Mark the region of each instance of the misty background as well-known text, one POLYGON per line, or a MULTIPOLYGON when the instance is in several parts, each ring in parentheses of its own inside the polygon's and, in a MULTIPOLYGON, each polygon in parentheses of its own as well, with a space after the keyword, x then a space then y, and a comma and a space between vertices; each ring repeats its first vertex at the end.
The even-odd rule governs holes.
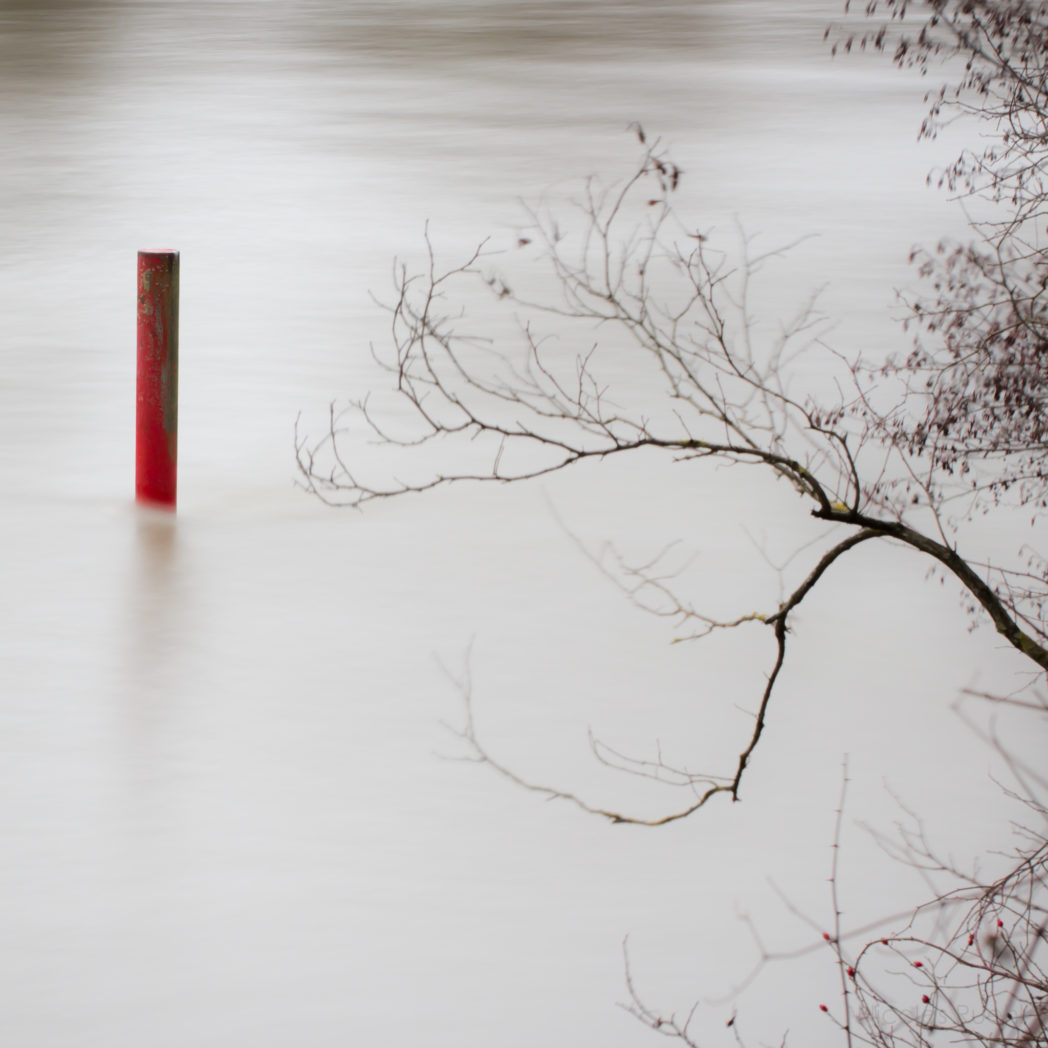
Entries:
MULTIPOLYGON (((638 555, 682 538, 694 559, 686 584, 712 608, 774 602, 777 580, 755 548, 781 563, 812 535, 805 510, 789 491, 756 475, 647 458, 587 465, 527 486, 457 487, 349 513, 326 509, 294 486, 294 424, 321 432, 329 404, 385 385, 368 348, 388 344, 388 318, 372 297, 389 294, 394 257, 420 258, 426 221, 438 256, 457 261, 485 236, 511 245, 523 220, 518 200, 564 200, 586 176, 623 177, 637 156, 631 121, 662 139, 685 174, 677 207, 731 251, 741 228, 765 245, 805 238, 759 288, 761 316, 789 315, 817 287, 835 346, 850 356, 904 347, 893 290, 909 282, 909 247, 963 231, 963 217, 923 181, 955 144, 917 144, 925 85, 872 55, 831 60, 822 36, 836 1, 389 0, 0 0, 0 532, 5 596, 0 624, 0 1042, 12 1046, 302 1044, 641 1046, 653 1037, 621 1009, 625 935, 638 991, 668 1013, 704 1000, 699 1019, 729 1038, 730 995, 759 955, 740 915, 749 914, 773 950, 818 940, 781 899, 827 922, 829 853, 845 752, 852 780, 842 857, 842 906, 854 925, 906 905, 918 882, 889 863, 857 824, 891 828, 897 791, 961 857, 1007 843, 1006 805, 990 778, 993 755, 950 709, 965 687, 1012 687, 1014 664, 906 552, 862 549, 806 605, 740 805, 720 804, 660 831, 611 826, 526 794, 457 756, 463 702, 454 678, 470 668, 478 727, 491 751, 526 776, 647 815, 682 805, 650 784, 615 776, 591 759, 586 730, 634 755, 731 765, 762 683, 772 639, 756 633, 673 647, 667 626, 633 609, 576 549, 609 542, 638 555), (135 251, 181 251, 180 474, 177 518, 136 509, 133 491, 135 251)), ((817 1008, 836 991, 832 956, 770 968, 739 1010, 750 1038, 829 1045, 837 1036, 817 1008)), ((480 296, 463 304, 480 328, 492 306, 480 296)))

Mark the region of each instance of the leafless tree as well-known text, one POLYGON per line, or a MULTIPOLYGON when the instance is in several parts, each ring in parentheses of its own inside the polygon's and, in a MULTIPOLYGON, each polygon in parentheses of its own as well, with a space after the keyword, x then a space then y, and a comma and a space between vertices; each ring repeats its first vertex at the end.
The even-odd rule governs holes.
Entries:
MULTIPOLYGON (((616 576, 634 599, 677 621, 688 637, 742 627, 770 629, 776 648, 747 745, 721 774, 697 775, 663 767, 648 769, 700 787, 696 801, 666 817, 682 818, 722 792, 737 799, 745 769, 763 732, 766 711, 786 655, 791 615, 837 561, 865 542, 885 541, 915 549, 957 582, 973 606, 1009 644, 1041 670, 1048 669, 1043 563, 1032 542, 992 562, 964 552, 964 521, 999 497, 1036 457, 1036 443, 1001 437, 1000 413, 1016 417, 1011 429, 1043 422, 1042 402, 1017 397, 1002 407, 991 381, 956 389, 955 348, 918 349, 922 362, 941 350, 951 359, 932 363, 880 362, 879 371, 903 383, 905 397, 887 396, 867 363, 831 355, 813 339, 814 311, 810 301, 768 341, 754 339, 748 293, 750 281, 777 253, 730 259, 674 211, 674 195, 683 173, 638 126, 641 161, 626 181, 606 187, 592 180, 565 212, 532 211, 519 244, 544 259, 555 280, 556 297, 535 302, 513 292, 509 278, 492 269, 484 243, 463 262, 441 269, 431 248, 423 271, 397 270, 391 314, 391 349, 375 356, 391 375, 398 407, 378 413, 368 398, 331 413, 329 431, 319 440, 297 439, 299 473, 308 489, 330 503, 352 506, 461 481, 522 482, 587 460, 656 451, 687 462, 713 461, 752 465, 791 485, 825 527, 825 544, 813 552, 779 605, 725 621, 691 605, 660 574, 658 564, 620 567, 616 576), (478 336, 455 300, 456 289, 473 280, 486 282, 515 325, 516 340, 478 336), (396 477, 366 475, 358 464, 362 428, 376 441, 409 453, 397 465, 396 477), (928 420, 951 398, 964 398, 966 424, 981 441, 962 446, 928 420), (838 373, 819 396, 802 386, 806 356, 819 351, 838 373), (601 368, 626 353, 630 362, 628 381, 601 368)), ((972 367, 982 368, 998 344, 991 338, 987 348, 964 355, 972 367)), ((1019 392, 1042 381, 1041 364, 1016 378, 1019 392)), ((623 813, 601 812, 625 822, 623 813)))
MULTIPOLYGON (((865 1045, 874 1048, 925 1048, 936 1043, 1027 1048, 1048 1043, 1048 844, 1048 777, 1019 760, 997 737, 986 739, 1004 759, 1010 777, 1004 787, 1023 815, 1014 822, 1013 849, 996 857, 997 872, 989 877, 964 866, 937 848, 921 819, 906 809, 897 836, 881 836, 880 843, 895 860, 920 872, 929 889, 927 899, 905 915, 887 916, 863 928, 848 927, 844 919, 838 866, 847 782, 846 772, 838 808, 829 881, 828 921, 801 915, 814 932, 809 943, 781 954, 767 950, 754 930, 760 958, 736 991, 740 994, 773 964, 791 963, 822 950, 830 953, 839 975, 838 997, 816 1005, 848 1046, 865 1045)), ((694 1048, 708 1041, 700 1038, 699 1003, 682 1015, 662 1010, 637 988, 626 954, 626 1010, 652 1030, 694 1048)), ((745 1016, 735 1012, 729 1022, 737 1042, 743 1043, 745 1016)), ((1015 702, 991 695, 978 697, 997 706, 1015 702)), ((1031 705, 1040 716, 1048 714, 1048 705, 1038 701, 1031 705)))
MULTIPOLYGON (((986 146, 963 154, 938 178, 971 207, 972 241, 914 253, 924 288, 907 301, 916 342, 905 354, 871 362, 829 350, 822 342, 813 299, 769 336, 758 337, 749 298, 750 284, 781 252, 727 254, 674 206, 684 174, 665 150, 635 125, 640 160, 625 181, 609 184, 589 180, 573 202, 528 210, 512 265, 542 260, 551 284, 547 298, 520 294, 485 242, 462 261, 442 267, 426 235, 427 261, 420 271, 396 269, 389 348, 373 351, 392 379, 394 405, 381 409, 369 398, 335 409, 321 438, 296 437, 301 482, 332 505, 354 506, 463 481, 516 483, 612 455, 665 454, 680 462, 748 465, 790 485, 823 528, 821 543, 799 554, 778 605, 723 618, 680 595, 661 563, 603 565, 633 601, 674 621, 684 639, 731 629, 769 630, 774 651, 744 747, 719 770, 701 772, 631 757, 593 740, 596 757, 623 770, 687 788, 689 801, 656 818, 641 818, 522 777, 488 751, 475 731, 467 685, 463 737, 471 755, 527 788, 617 822, 657 825, 691 815, 719 794, 737 800, 786 657, 792 617, 808 594, 831 581, 833 565, 870 541, 911 548, 959 587, 976 621, 988 622, 1030 667, 1035 691, 1048 667, 1046 562, 1036 543, 1048 494, 1046 380, 1048 373, 1048 184, 1048 3, 1029 0, 872 0, 833 32, 835 50, 888 49, 898 64, 930 73, 941 63, 946 81, 929 92, 924 136, 956 118, 974 121, 986 146), (1002 505, 1021 508, 1031 521, 1029 537, 987 558, 966 548, 972 518, 1002 505), (473 282, 486 285, 505 314, 495 336, 475 331, 458 295, 473 282), (370 471, 360 451, 365 437, 403 455, 395 470, 370 471), (812 390, 808 362, 815 353, 828 379, 812 390)), ((827 935, 842 968, 842 1013, 835 1015, 850 1044, 925 1045, 940 1031, 972 1044, 1044 1044, 1046 859, 1044 779, 1015 764, 1019 798, 1033 815, 1009 872, 987 884, 942 860, 919 834, 904 840, 907 860, 954 882, 913 913, 911 924, 848 954, 842 929, 827 935), (910 993, 922 1007, 894 1004, 910 993)), ((687 1021, 665 1016, 643 1004, 629 982, 633 1014, 659 1032, 693 1045, 687 1021)), ((1033 717, 1047 712, 1036 697, 1028 703, 1033 717)))

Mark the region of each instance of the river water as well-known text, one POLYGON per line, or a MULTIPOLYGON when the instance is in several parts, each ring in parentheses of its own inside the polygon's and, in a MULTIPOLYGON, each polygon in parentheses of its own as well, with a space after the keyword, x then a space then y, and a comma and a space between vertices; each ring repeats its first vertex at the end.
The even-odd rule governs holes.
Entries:
MULTIPOLYGON (((0 529, 5 593, 0 638, 0 1043, 35 1048, 80 1045, 643 1045, 652 1037, 621 1008, 626 934, 638 990, 667 1012, 724 996, 747 971, 756 949, 738 914, 751 913, 774 947, 811 940, 767 883, 824 921, 825 883, 843 753, 851 753, 853 818, 891 822, 887 782, 959 839, 996 839, 997 794, 983 776, 988 756, 948 710, 961 688, 992 676, 996 649, 904 555, 865 554, 799 619, 794 661, 742 803, 657 832, 615 827, 540 801, 457 756, 463 701, 453 679, 469 664, 479 727, 491 748, 526 776, 650 814, 680 802, 594 765, 586 726, 617 747, 651 757, 657 741, 684 762, 735 746, 762 678, 767 637, 669 648, 666 626, 629 607, 579 552, 575 541, 651 551, 682 536, 694 546, 699 592, 727 598, 774 600, 750 539, 781 555, 808 535, 791 497, 754 479, 653 462, 607 464, 513 488, 458 488, 349 513, 326 509, 294 486, 293 426, 322 427, 330 400, 362 396, 377 380, 367 347, 386 338, 387 318, 370 295, 387 293, 394 256, 418 257, 426 221, 437 250, 453 258, 487 235, 513 237, 522 199, 556 199, 589 174, 624 175, 635 157, 632 120, 662 137, 685 172, 680 205, 731 242, 738 224, 770 242, 808 236, 763 292, 771 315, 821 285, 835 344, 852 353, 899 344, 891 316, 911 243, 957 229, 957 215, 922 182, 938 153, 916 143, 923 86, 870 57, 831 62, 821 36, 836 3, 759 0, 385 0, 0 0, 0 529), (163 246, 182 251, 180 506, 174 519, 132 505, 135 250, 163 246)), ((833 994, 835 968, 776 968, 744 1011, 751 1036, 833 1042, 816 1005, 833 994)), ((855 831, 845 881, 856 921, 895 903, 872 893, 868 843, 855 831)), ((708 1003, 697 1020, 723 1032, 732 1005, 708 1003)))

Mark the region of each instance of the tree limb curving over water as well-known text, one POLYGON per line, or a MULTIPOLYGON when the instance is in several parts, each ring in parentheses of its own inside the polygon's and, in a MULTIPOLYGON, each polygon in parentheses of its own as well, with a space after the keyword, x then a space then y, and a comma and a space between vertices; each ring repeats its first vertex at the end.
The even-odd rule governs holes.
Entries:
MULTIPOLYGON (((989 623, 1031 675, 1026 696, 981 696, 999 706, 1020 707, 1042 722, 1048 712, 1043 692, 1048 661, 1048 561, 1040 548, 1048 497, 1048 3, 1032 0, 872 0, 844 7, 848 21, 827 31, 834 52, 883 51, 899 66, 946 78, 929 90, 922 137, 935 137, 947 123, 968 122, 982 143, 930 178, 959 197, 969 219, 970 240, 914 250, 915 290, 904 295, 908 348, 872 361, 830 346, 814 295, 770 333, 755 326, 750 284, 766 268, 788 264, 789 247, 758 253, 747 239, 731 251, 675 205, 685 173, 661 143, 633 125, 639 160, 622 181, 591 179, 561 205, 528 208, 509 262, 499 268, 490 242, 451 264, 441 262, 427 232, 425 265, 395 269, 389 345, 372 350, 391 380, 391 399, 381 408, 370 396, 333 411, 320 439, 296 435, 300 483, 325 503, 352 507, 462 482, 520 483, 592 460, 643 454, 670 456, 684 471, 715 463, 755 469, 793 489, 809 516, 823 528, 818 545, 798 552, 799 567, 778 604, 729 618, 692 604, 659 561, 598 563, 634 603, 675 623, 679 640, 697 640, 725 630, 768 629, 774 642, 746 744, 719 770, 700 772, 621 754, 593 738, 592 751, 604 764, 686 790, 689 802, 654 818, 630 814, 523 777, 491 752, 476 733, 468 681, 461 682, 467 717, 459 733, 469 755, 520 786, 619 824, 658 826, 688 818, 720 794, 738 801, 786 660, 793 613, 816 587, 833 586, 833 566, 874 541, 908 549, 959 589, 974 624, 989 623), (1028 533, 1015 544, 980 552, 975 525, 991 511, 1029 521, 1028 533), (479 331, 460 303, 460 288, 486 284, 502 317, 497 332, 479 331), (537 299, 514 291, 512 267, 545 266, 550 294, 537 299), (393 470, 375 471, 360 453, 366 441, 401 454, 393 470)), ((841 973, 840 1007, 821 1006, 847 1043, 926 1045, 936 1031, 975 1045, 1043 1045, 1048 1014, 1048 779, 1002 748, 1014 782, 1008 788, 1028 814, 1003 874, 987 879, 963 871, 936 850, 915 820, 897 850, 903 861, 928 872, 934 894, 897 926, 855 946, 836 905, 836 858, 833 871, 834 927, 824 935, 841 973), (900 1005, 900 984, 920 1006, 900 1005)), ((653 1030, 696 1046, 692 1025, 642 1003, 627 967, 629 1010, 653 1030)))

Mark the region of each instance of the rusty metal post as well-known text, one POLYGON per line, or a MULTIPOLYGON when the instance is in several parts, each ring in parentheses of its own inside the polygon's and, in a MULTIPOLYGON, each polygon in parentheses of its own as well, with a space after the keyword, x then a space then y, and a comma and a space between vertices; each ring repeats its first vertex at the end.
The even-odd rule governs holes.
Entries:
POLYGON ((136 500, 174 510, 176 502, 178 400, 178 352, 179 252, 164 250, 138 252, 136 460, 136 500))

